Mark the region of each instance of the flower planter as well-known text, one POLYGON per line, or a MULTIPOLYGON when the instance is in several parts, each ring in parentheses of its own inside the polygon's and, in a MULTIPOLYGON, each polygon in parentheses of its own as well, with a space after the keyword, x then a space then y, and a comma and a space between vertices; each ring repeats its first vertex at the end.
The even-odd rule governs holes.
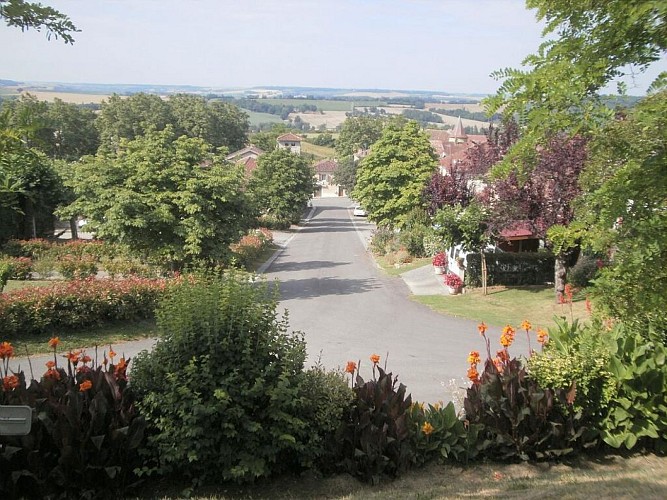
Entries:
POLYGON ((449 286, 448 289, 450 295, 456 295, 461 293, 462 291, 462 287, 453 287, 449 286))
POLYGON ((434 271, 436 275, 441 275, 445 273, 445 267, 443 266, 434 266, 434 271))

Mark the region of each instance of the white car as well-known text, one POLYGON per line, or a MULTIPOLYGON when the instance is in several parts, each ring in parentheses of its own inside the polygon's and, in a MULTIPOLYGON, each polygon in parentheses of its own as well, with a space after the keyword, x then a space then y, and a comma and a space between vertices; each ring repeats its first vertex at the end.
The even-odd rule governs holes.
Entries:
POLYGON ((356 216, 363 217, 367 216, 367 214, 365 210, 360 206, 355 206, 353 211, 353 215, 356 216))

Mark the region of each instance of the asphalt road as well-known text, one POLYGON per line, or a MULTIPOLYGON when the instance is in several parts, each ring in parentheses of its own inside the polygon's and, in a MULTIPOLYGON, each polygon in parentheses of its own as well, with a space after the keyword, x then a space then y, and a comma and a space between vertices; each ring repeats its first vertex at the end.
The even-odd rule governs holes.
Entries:
MULTIPOLYGON (((347 198, 315 199, 313 214, 295 234, 282 236, 284 249, 263 270, 268 280, 278 280, 282 298, 280 309, 288 310, 291 329, 305 332, 308 356, 307 367, 319 360, 327 368, 344 367, 348 360, 361 361, 361 376, 368 379, 371 375, 370 354, 381 355, 381 366, 387 361, 387 369, 406 385, 414 400, 425 402, 447 401, 452 399, 452 389, 466 385, 467 357, 470 350, 479 350, 484 358, 484 344, 477 331, 476 322, 443 316, 410 299, 410 289, 401 277, 390 277, 377 268, 366 246, 374 226, 364 219, 352 217, 352 202, 347 198)), ((128 357, 153 346, 155 338, 113 345, 115 351, 128 357)), ((51 356, 32 356, 31 361, 35 375, 39 377, 51 356)), ((12 358, 9 369, 30 371, 27 358, 12 358)), ((512 353, 527 353, 525 339, 518 331, 512 353)), ((492 352, 498 349, 499 329, 491 329, 492 352)))
POLYGON ((344 367, 348 360, 361 361, 361 374, 365 379, 371 375, 369 356, 374 353, 381 355, 383 365, 388 353, 387 369, 406 385, 414 400, 432 402, 450 400, 449 382, 455 379, 454 386, 464 386, 467 367, 466 358, 470 350, 484 351, 484 345, 474 322, 443 316, 410 299, 410 290, 401 278, 388 276, 378 269, 364 245, 374 226, 366 221, 352 216, 352 204, 348 198, 324 198, 314 200, 314 215, 289 242, 285 249, 265 271, 269 280, 278 279, 282 298, 281 307, 288 310, 291 328, 305 332, 308 355, 307 366, 319 359, 326 368, 344 367))

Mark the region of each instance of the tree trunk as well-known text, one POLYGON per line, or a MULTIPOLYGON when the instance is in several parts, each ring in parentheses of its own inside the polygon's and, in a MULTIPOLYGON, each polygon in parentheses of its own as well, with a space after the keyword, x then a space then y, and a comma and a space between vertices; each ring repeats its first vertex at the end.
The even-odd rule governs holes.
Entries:
POLYGON ((71 233, 72 240, 74 240, 78 239, 78 229, 77 222, 76 218, 70 218, 69 221, 71 233))
POLYGON ((564 297, 565 284, 567 271, 566 260, 566 255, 560 253, 555 256, 555 274, 554 278, 556 297, 556 301, 560 301, 562 297, 564 297))
POLYGON ((487 271, 487 264, 485 254, 483 250, 481 250, 481 275, 482 281, 483 295, 487 295, 488 294, 487 287, 487 280, 488 276, 487 271))

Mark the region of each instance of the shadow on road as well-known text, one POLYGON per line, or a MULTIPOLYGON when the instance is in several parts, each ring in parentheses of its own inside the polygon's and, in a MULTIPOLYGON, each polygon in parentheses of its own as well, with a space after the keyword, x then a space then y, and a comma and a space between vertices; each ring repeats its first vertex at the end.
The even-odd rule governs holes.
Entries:
POLYGON ((300 299, 306 299, 329 295, 346 295, 364 293, 381 287, 381 284, 376 280, 371 278, 363 279, 357 279, 335 278, 323 277, 325 278, 312 278, 292 280, 285 280, 273 285, 279 287, 281 300, 300 299))
POLYGON ((308 270, 324 268, 330 268, 352 264, 348 262, 318 261, 307 261, 303 262, 289 262, 275 263, 270 267, 271 272, 296 271, 308 270))

